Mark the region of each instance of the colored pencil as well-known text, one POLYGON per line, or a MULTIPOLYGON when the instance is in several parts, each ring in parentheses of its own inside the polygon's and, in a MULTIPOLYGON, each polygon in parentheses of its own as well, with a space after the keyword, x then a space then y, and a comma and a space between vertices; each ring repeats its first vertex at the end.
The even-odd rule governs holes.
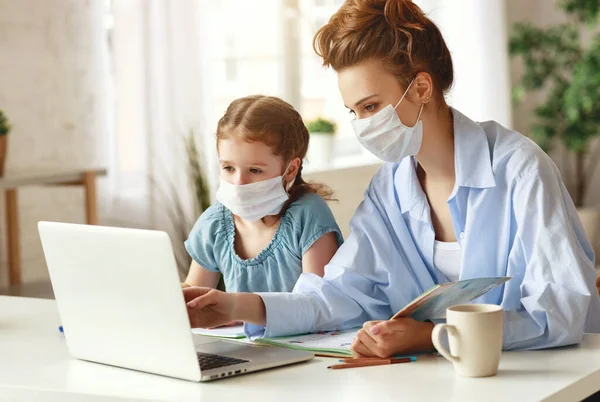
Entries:
POLYGON ((367 361, 357 362, 353 362, 329 366, 328 369, 332 369, 334 370, 341 369, 354 368, 374 366, 385 365, 397 364, 404 363, 408 363, 412 361, 410 358, 400 358, 396 359, 382 359, 367 361))

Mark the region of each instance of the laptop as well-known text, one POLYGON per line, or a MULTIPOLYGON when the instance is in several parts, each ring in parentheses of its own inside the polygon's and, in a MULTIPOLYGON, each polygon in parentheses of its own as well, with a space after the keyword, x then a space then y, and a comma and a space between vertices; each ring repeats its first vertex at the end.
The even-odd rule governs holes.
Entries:
POLYGON ((170 239, 166 232, 47 222, 39 222, 38 227, 69 354, 78 359, 193 381, 209 381, 309 360, 314 357, 311 353, 288 349, 258 346, 192 334, 170 239))

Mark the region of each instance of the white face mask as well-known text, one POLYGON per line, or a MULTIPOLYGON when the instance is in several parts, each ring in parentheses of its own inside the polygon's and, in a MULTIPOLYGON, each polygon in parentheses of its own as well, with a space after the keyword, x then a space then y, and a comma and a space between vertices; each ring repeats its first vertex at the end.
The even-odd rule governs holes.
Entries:
MULTIPOLYGON (((289 195, 283 185, 283 176, 279 176, 274 178, 254 183, 242 185, 236 185, 229 183, 221 178, 219 188, 216 195, 217 200, 230 210, 234 214, 247 221, 254 222, 259 220, 266 216, 279 214, 285 202, 289 199, 289 195)), ((289 188, 294 183, 289 183, 289 188)))
POLYGON ((360 119, 356 119, 351 122, 359 142, 368 150, 380 159, 387 162, 398 163, 405 157, 416 155, 419 151, 421 146, 423 133, 422 122, 420 119, 424 104, 422 104, 417 117, 417 123, 412 127, 405 126, 400 120, 395 110, 406 95, 410 87, 415 80, 413 79, 398 102, 395 107, 390 104, 374 115, 368 118, 360 119))

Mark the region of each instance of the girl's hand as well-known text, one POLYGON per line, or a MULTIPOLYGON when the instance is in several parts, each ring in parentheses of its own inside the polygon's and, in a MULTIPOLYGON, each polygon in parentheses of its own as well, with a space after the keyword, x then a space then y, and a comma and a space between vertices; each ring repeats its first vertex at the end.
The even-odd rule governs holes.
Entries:
POLYGON ((434 348, 431 339, 431 335, 434 325, 430 322, 420 322, 410 318, 398 318, 393 320, 383 321, 370 321, 365 323, 362 329, 359 330, 351 348, 353 353, 357 357, 377 357, 386 358, 394 355, 418 351, 429 350, 434 348))
POLYGON ((266 313, 264 304, 261 297, 257 295, 249 293, 227 293, 212 288, 188 287, 183 290, 185 300, 187 304, 188 314, 192 328, 212 328, 228 324, 234 321, 242 321, 264 326, 266 323, 266 313))

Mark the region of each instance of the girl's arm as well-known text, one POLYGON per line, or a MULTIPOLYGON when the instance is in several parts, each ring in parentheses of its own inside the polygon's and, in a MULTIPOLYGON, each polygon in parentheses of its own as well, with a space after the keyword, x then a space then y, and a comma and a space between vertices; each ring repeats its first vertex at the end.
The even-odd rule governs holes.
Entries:
POLYGON ((325 234, 316 241, 304 254, 302 260, 302 268, 304 273, 313 273, 321 277, 324 275, 324 268, 330 261, 338 249, 337 239, 336 238, 335 233, 331 232, 325 234))
POLYGON ((213 272, 206 269, 199 265, 196 261, 192 260, 192 261, 188 275, 185 281, 182 285, 183 288, 194 286, 212 288, 216 288, 221 274, 218 272, 213 272))

